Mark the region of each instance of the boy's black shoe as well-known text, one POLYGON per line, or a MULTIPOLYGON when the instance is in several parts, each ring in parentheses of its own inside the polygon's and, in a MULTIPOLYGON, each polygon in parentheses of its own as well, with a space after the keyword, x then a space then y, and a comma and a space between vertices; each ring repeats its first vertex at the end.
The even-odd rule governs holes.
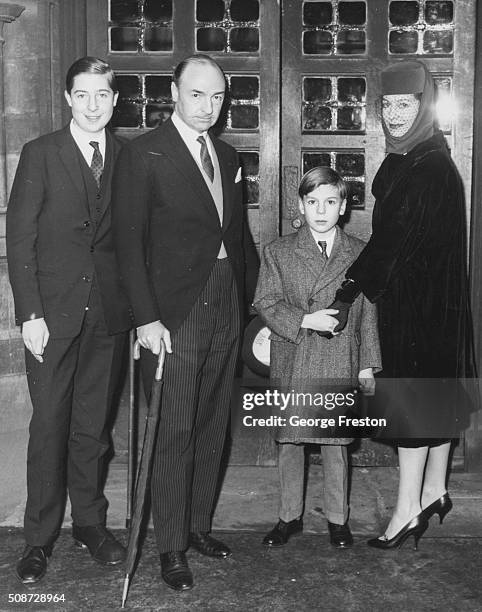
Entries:
POLYGON ((341 548, 347 548, 353 546, 353 537, 349 527, 348 522, 342 525, 332 523, 328 521, 328 526, 330 538, 330 542, 334 547, 341 548))
POLYGON ((263 539, 263 545, 270 547, 279 547, 286 544, 291 535, 302 532, 303 528, 303 521, 301 517, 288 522, 285 522, 280 519, 277 524, 263 539))
POLYGON ((46 572, 47 568, 47 561, 52 551, 51 547, 26 546, 22 557, 17 564, 16 569, 16 577, 24 584, 33 584, 42 579, 46 572))

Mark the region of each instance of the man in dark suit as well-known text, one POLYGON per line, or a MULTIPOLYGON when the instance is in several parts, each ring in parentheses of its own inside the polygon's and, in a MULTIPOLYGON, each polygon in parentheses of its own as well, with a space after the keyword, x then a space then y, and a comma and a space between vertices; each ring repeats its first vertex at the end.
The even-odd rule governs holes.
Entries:
POLYGON ((33 407, 27 462, 27 500, 24 524, 26 548, 17 566, 17 577, 24 583, 34 583, 42 578, 63 518, 66 484, 71 501, 74 539, 77 545, 88 548, 93 558, 103 564, 119 564, 125 557, 125 550, 105 527, 107 502, 103 494, 103 461, 110 442, 106 424, 118 371, 125 331, 130 327, 129 307, 121 288, 110 228, 111 174, 121 143, 105 130, 118 96, 114 75, 108 64, 96 58, 86 57, 75 62, 67 72, 65 97, 72 111, 72 121, 64 129, 41 137, 25 145, 20 158, 7 211, 7 254, 17 322, 21 326, 25 349, 27 377, 33 407))
POLYGON ((172 89, 175 110, 171 118, 154 130, 132 141, 119 155, 113 182, 113 231, 121 273, 133 311, 139 342, 143 348, 141 361, 145 390, 150 388, 162 339, 167 349, 160 423, 153 466, 152 491, 154 528, 161 558, 162 576, 169 588, 187 590, 194 585, 184 551, 190 546, 207 556, 225 558, 231 554, 228 547, 209 535, 222 450, 225 439, 240 329, 240 305, 242 300, 245 262, 241 178, 237 154, 232 147, 208 133, 219 117, 225 94, 225 78, 219 66, 207 55, 195 55, 181 62, 174 71, 172 89))

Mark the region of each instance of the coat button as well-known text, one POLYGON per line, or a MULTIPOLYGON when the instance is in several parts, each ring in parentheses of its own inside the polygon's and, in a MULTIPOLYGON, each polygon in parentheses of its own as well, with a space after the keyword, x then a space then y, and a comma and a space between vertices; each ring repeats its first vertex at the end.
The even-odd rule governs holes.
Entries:
POLYGON ((94 251, 94 246, 91 246, 90 249, 90 253, 93 253, 94 251))
POLYGON ((88 220, 84 222, 83 225, 86 229, 87 228, 90 226, 90 221, 88 220))
POLYGON ((314 304, 314 300, 313 298, 309 298, 307 303, 308 303, 309 306, 312 306, 314 304))
POLYGON ((82 278, 83 281, 87 282, 91 282, 91 278, 87 275, 84 275, 82 278))

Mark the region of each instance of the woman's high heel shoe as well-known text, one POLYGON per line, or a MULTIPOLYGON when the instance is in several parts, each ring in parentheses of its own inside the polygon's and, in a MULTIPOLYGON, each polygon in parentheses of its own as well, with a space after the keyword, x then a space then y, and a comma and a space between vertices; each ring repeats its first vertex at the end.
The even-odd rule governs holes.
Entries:
POLYGON ((432 503, 423 510, 422 513, 428 520, 435 514, 439 515, 440 524, 442 524, 444 518, 452 508, 453 506, 452 502, 448 493, 445 493, 444 495, 432 503))
POLYGON ((426 530, 428 526, 428 520, 422 511, 405 525, 396 535, 389 539, 385 535, 385 539, 374 538, 369 540, 367 544, 372 547, 380 549, 387 549, 400 548, 403 544, 410 536, 414 536, 414 550, 418 550, 418 541, 426 530))

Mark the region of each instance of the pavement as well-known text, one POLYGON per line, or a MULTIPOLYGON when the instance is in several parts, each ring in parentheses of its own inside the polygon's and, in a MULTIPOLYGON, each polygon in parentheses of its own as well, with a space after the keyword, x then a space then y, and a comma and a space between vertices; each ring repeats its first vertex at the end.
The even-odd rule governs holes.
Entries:
MULTIPOLYGON (((399 551, 377 551, 366 546, 367 539, 383 532, 396 500, 397 468, 353 468, 351 479, 351 508, 350 523, 355 539, 353 549, 337 550, 330 546, 322 505, 322 484, 321 465, 310 465, 306 495, 303 534, 293 537, 283 548, 271 550, 261 546, 261 538, 277 521, 278 491, 276 468, 231 466, 227 468, 213 523, 213 531, 233 549, 233 556, 226 560, 212 560, 189 550, 188 555, 196 586, 186 593, 172 592, 162 581, 153 533, 150 524, 144 535, 138 566, 132 581, 126 609, 149 612, 158 610, 226 612, 251 610, 263 612, 346 611, 420 612, 433 611, 482 612, 482 482, 479 474, 451 473, 449 488, 454 507, 441 526, 435 515, 415 552, 410 539, 399 551)), ((21 504, 0 525, 0 610, 49 611, 119 610, 124 576, 122 567, 103 567, 94 563, 87 552, 74 547, 70 534, 69 508, 45 578, 34 587, 25 587, 14 577, 14 565, 23 548, 21 527, 23 511, 21 504)), ((110 502, 108 525, 126 544, 126 465, 113 463, 110 468, 105 492, 110 502)))

